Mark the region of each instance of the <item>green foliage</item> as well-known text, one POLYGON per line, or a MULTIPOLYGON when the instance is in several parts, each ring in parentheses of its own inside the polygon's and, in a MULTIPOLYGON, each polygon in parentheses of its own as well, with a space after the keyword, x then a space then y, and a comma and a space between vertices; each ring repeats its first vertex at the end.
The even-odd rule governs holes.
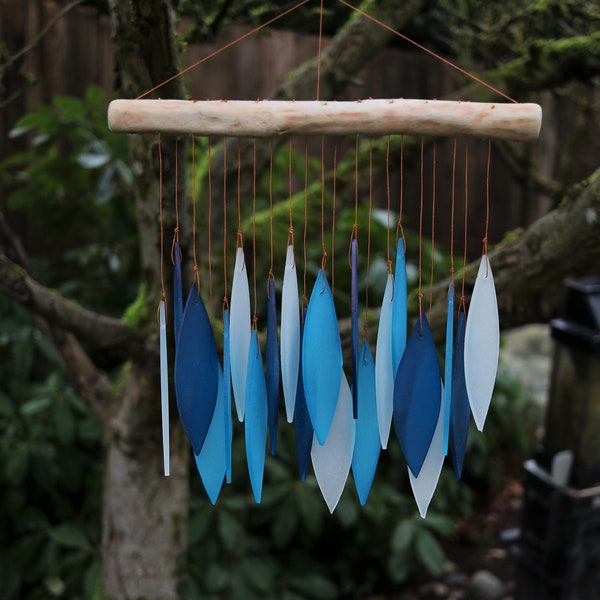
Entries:
POLYGON ((0 182, 7 187, 7 205, 15 219, 17 214, 27 215, 29 250, 34 259, 34 267, 42 282, 91 307, 118 315, 137 292, 136 272, 138 255, 135 234, 134 208, 129 192, 132 182, 132 173, 127 164, 126 138, 109 132, 106 122, 107 99, 100 89, 90 86, 84 99, 57 95, 52 102, 21 118, 10 133, 16 147, 25 148, 13 154, 0 165, 0 182))
POLYGON ((0 328, 0 485, 3 491, 0 497, 0 587, 4 599, 34 600, 56 597, 87 599, 97 597, 101 590, 100 547, 100 514, 102 459, 102 441, 100 428, 89 411, 72 391, 44 336, 24 310, 0 299, 0 308, 3 316, 0 328))

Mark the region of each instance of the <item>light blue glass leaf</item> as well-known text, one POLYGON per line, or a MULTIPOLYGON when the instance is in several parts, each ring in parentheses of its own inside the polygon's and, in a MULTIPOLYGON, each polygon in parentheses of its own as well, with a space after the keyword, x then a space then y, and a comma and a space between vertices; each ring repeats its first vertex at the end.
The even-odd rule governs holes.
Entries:
POLYGON ((358 417, 355 422, 355 442, 352 460, 352 470, 361 506, 366 503, 374 477, 381 448, 376 401, 375 384, 375 366, 368 342, 363 341, 359 350, 358 373, 358 417))
POLYGON ((298 382, 300 355, 300 314, 296 266, 294 256, 294 246, 288 244, 282 289, 281 324, 280 336, 281 340, 281 374, 287 421, 291 423, 294 416, 294 407, 296 399, 296 391, 298 382))
POLYGON ((448 455, 448 444, 451 409, 452 383, 452 361, 453 353, 454 321, 454 287, 452 281, 449 286, 448 295, 448 299, 446 329, 445 354, 444 400, 443 404, 444 422, 443 448, 444 456, 448 455))
POLYGON ((219 366, 215 340, 211 324, 195 281, 191 287, 185 307, 176 350, 174 373, 176 396, 181 421, 195 454, 199 454, 211 422, 215 407, 218 387, 218 372, 219 366))
POLYGON ((173 249, 174 270, 173 275, 173 306, 175 343, 177 343, 183 315, 183 299, 182 284, 181 261, 181 254, 180 247, 178 242, 174 242, 173 249))
POLYGON ((302 349, 302 376, 307 407, 315 433, 320 444, 324 444, 334 415, 342 377, 342 351, 337 319, 332 293, 323 270, 319 270, 310 298, 305 322, 302 349))
POLYGON ((224 387, 223 372, 219 366, 219 384, 215 411, 200 454, 194 456, 197 468, 210 501, 214 506, 216 502, 222 486, 226 470, 226 429, 223 417, 224 409, 224 387))
POLYGON ((466 323, 464 357, 466 387, 475 423, 479 431, 483 429, 490 403, 495 382, 499 355, 499 319, 495 287, 491 268, 489 264, 488 257, 484 255, 481 260, 469 307, 469 316, 466 323))
POLYGON ((311 457, 316 479, 324 499, 331 513, 335 510, 345 486, 352 460, 355 437, 355 423, 352 412, 352 399, 350 390, 346 377, 342 375, 334 416, 326 443, 321 446, 315 434, 312 441, 311 457))
POLYGON ((461 478, 469 430, 471 411, 465 382, 464 367, 465 321, 465 314, 462 310, 458 316, 453 365, 451 419, 449 437, 452 461, 456 479, 461 478))
POLYGON ((232 462, 231 455, 231 451, 233 432, 233 428, 231 406, 230 352, 230 335, 229 331, 230 327, 229 309, 225 308, 223 312, 223 414, 225 426, 226 460, 226 483, 231 483, 232 462))
POLYGON ((394 289, 392 305, 392 350, 393 372, 394 380, 396 377, 397 371, 405 349, 407 341, 407 289, 406 268, 404 244, 402 239, 399 239, 397 249, 395 268, 394 285, 394 289))
POLYGON ((439 416, 441 395, 441 376, 435 343, 426 317, 424 313, 416 322, 408 342, 396 376, 394 388, 394 423, 396 434, 407 463, 414 475, 418 476, 432 439, 439 416))
POLYGON ((392 315, 393 275, 389 273, 380 312, 377 340, 375 369, 377 410, 381 447, 386 450, 390 433, 393 410, 393 399, 394 375, 392 357, 392 331, 391 327, 392 315))
POLYGON ((358 416, 358 322, 358 292, 357 271, 358 267, 357 244, 356 238, 351 239, 351 366, 352 388, 353 413, 355 420, 358 416))
MULTIPOLYGON (((440 402, 440 409, 433 437, 418 477, 415 477, 409 467, 408 471, 410 483, 421 517, 425 518, 429 504, 432 498, 440 476, 444 460, 443 444, 444 428, 444 413, 442 409, 442 402, 440 402)), ((439 400, 443 401, 443 397, 439 400)))
POLYGON ((267 392, 268 422, 270 445, 270 450, 272 455, 276 455, 276 448, 279 408, 279 379, 280 375, 276 304, 275 281, 271 274, 268 279, 267 322, 266 347, 266 378, 267 392))
POLYGON ((251 324, 250 301, 248 279, 243 249, 238 246, 236 256, 232 286, 230 309, 230 367, 234 398, 239 422, 244 420, 246 384, 250 339, 251 324))
POLYGON ((162 299, 159 304, 159 337, 160 359, 161 400, 162 439, 163 449, 164 476, 169 476, 170 472, 170 449, 169 426, 169 395, 168 372, 166 329, 165 303, 162 299))
MULTIPOLYGON (((301 362, 299 367, 293 418, 295 433, 296 445, 300 475, 301 480, 305 481, 310 461, 310 455, 314 432, 306 404, 302 376, 301 362)), ((303 308, 300 330, 300 340, 302 344, 304 326, 306 315, 306 308, 303 308)))
POLYGON ((261 499, 266 449, 267 425, 267 391, 262 358, 256 330, 252 330, 249 350, 248 369, 246 384, 245 438, 247 461, 252 490, 256 502, 260 503, 261 499))

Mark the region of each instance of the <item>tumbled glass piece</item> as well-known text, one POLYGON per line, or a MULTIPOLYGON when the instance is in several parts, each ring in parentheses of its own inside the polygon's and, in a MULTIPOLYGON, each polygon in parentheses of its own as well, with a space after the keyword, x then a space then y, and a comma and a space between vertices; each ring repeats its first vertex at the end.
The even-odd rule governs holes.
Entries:
POLYGON ((160 362, 161 400, 162 441, 163 445, 163 455, 164 475, 169 477, 170 471, 170 449, 169 426, 169 394, 168 371, 167 345, 166 334, 166 325, 165 302, 161 300, 159 307, 159 340, 160 362))
POLYGON ((395 268, 392 315, 392 347, 393 377, 395 377, 407 343, 407 287, 405 253, 403 240, 399 239, 397 250, 395 268))
POLYGON ((450 423, 452 392, 452 367, 454 327, 454 288, 453 283, 450 283, 448 293, 446 329, 445 352, 445 365, 444 388, 443 410, 444 416, 444 429, 443 442, 444 456, 448 455, 448 444, 450 423))
POLYGON ((354 237, 351 241, 351 371, 352 387, 351 387, 353 407, 353 413, 355 420, 358 415, 358 347, 358 277, 357 275, 358 269, 357 241, 354 237))

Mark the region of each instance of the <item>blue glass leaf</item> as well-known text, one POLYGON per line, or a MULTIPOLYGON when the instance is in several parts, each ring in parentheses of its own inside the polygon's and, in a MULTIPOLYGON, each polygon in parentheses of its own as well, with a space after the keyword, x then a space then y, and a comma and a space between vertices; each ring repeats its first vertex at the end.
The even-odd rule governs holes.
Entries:
POLYGON ((375 386, 375 366, 368 342, 363 341, 359 351, 358 374, 358 418, 355 423, 356 431, 352 462, 352 470, 361 506, 366 503, 374 477, 381 448, 377 410, 375 386))
POLYGON ((160 361, 161 402, 162 441, 163 443, 163 453, 164 475, 169 477, 170 471, 170 448, 169 425, 169 395, 168 372, 167 347, 166 322, 166 312, 164 300, 161 300, 159 306, 159 339, 160 361))
POLYGON ((448 453, 448 441, 450 422, 451 406, 452 384, 452 366, 454 327, 454 288, 453 283, 450 283, 448 293, 448 299, 446 329, 445 354, 444 400, 443 413, 444 411, 443 451, 445 457, 448 453))
POLYGON ((279 356, 277 322, 275 284, 274 276, 269 276, 268 281, 267 328, 266 341, 266 376, 270 449, 272 455, 276 455, 276 447, 278 423, 279 403, 279 356))
POLYGON ((254 328, 251 333, 246 386, 245 436, 246 451, 248 468, 253 494, 256 502, 260 503, 261 499, 265 459, 267 428, 267 391, 262 359, 256 331, 254 328))
POLYGON ((441 399, 441 376, 435 343, 426 317, 424 313, 416 322, 408 342, 396 376, 394 388, 394 424, 397 437, 408 465, 414 476, 418 476, 431 442, 439 415, 441 399))
POLYGON ((499 317, 493 276, 488 258, 485 254, 481 260, 477 277, 474 286, 469 307, 469 317, 466 323, 464 357, 466 387, 475 423, 479 431, 483 429, 494 387, 499 357, 499 317))
POLYGON ((302 374, 305 398, 314 431, 320 444, 324 444, 334 415, 342 377, 342 351, 337 319, 332 293, 323 270, 319 270, 310 298, 305 322, 302 349, 302 374))
POLYGON ((352 414, 352 396, 345 375, 342 374, 334 417, 331 424, 330 431, 325 444, 321 445, 314 435, 311 451, 311 458, 316 479, 324 499, 332 514, 338 503, 345 486, 351 465, 355 440, 355 421, 352 414))
POLYGON ((232 385, 238 420, 242 422, 244 418, 247 369, 251 332, 251 324, 250 301, 248 279, 243 249, 238 247, 236 253, 230 305, 230 365, 232 385))
POLYGON ((179 243, 176 240, 173 245, 173 258, 174 262, 173 285, 173 306, 175 343, 177 343, 183 315, 183 299, 182 284, 181 261, 181 252, 179 243))
POLYGON ((392 317, 393 275, 388 273, 387 281, 381 308, 377 339, 375 368, 376 372, 376 390, 377 408, 381 446, 383 450, 387 448, 393 412, 393 399, 394 377, 392 357, 392 331, 391 327, 392 317))
POLYGON ((225 476, 226 468, 226 426, 223 418, 224 410, 224 385, 223 372, 219 366, 219 384, 215 411, 200 454, 194 456, 197 468, 208 496, 212 504, 216 503, 225 476))
MULTIPOLYGON (((294 424, 298 462, 301 481, 305 480, 310 462, 310 455, 314 432, 307 408, 302 377, 301 358, 300 356, 300 368, 299 368, 293 419, 294 424)), ((306 308, 304 308, 301 321, 300 330, 300 342, 302 343, 305 319, 306 317, 306 308)))
POLYGON ((184 310, 176 352, 174 373, 176 396, 181 421, 195 454, 200 452, 213 416, 217 397, 219 365, 215 340, 211 324, 195 281, 191 287, 184 310))
POLYGON ((471 411, 470 405, 465 382, 464 367, 465 321, 465 313, 461 311, 458 316, 453 363, 452 394, 452 405, 449 438, 453 466, 456 479, 460 479, 466 451, 471 411))
POLYGON ((294 247, 290 244, 287 248, 286 260, 283 280, 281 306, 281 373, 287 420, 290 424, 293 420, 296 392, 299 376, 300 352, 300 313, 297 278, 297 273, 294 256, 294 247))
POLYGON ((358 413, 358 320, 358 294, 357 271, 358 268, 357 243, 356 237, 351 240, 351 366, 353 415, 356 420, 358 413))
POLYGON ((394 290, 392 304, 392 356, 393 376, 395 377, 407 343, 407 287, 405 253, 403 239, 398 241, 395 267, 394 286, 394 290))
POLYGON ((226 307, 223 312, 223 406, 225 427, 226 471, 226 483, 231 483, 232 462, 231 455, 231 451, 233 432, 233 428, 231 406, 231 390, 230 367, 230 336, 229 332, 230 326, 229 311, 226 307))

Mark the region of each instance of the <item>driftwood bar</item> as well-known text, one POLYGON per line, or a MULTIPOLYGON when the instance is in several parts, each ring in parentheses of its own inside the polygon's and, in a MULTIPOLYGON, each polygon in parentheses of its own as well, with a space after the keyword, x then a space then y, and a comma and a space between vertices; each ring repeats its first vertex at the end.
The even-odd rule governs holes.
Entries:
POLYGON ((364 135, 375 136, 393 134, 436 136, 470 136, 521 141, 535 140, 539 135, 542 111, 539 105, 531 103, 486 103, 459 101, 388 99, 373 99, 354 101, 285 101, 263 100, 252 101, 228 100, 205 101, 167 100, 120 100, 111 101, 108 111, 108 125, 113 132, 188 134, 203 136, 222 136, 263 138, 294 135, 364 135))

